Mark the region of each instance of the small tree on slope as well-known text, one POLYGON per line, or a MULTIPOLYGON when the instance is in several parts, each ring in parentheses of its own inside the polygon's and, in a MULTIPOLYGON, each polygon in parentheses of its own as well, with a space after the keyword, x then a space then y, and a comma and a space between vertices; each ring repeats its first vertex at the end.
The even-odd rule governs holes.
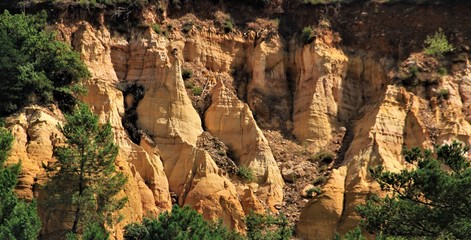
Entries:
POLYGON ((9 167, 4 166, 12 145, 13 137, 8 130, 0 126, 0 239, 7 239, 30 240, 37 239, 41 224, 40 220, 37 214, 36 205, 34 202, 30 204, 18 199, 16 195, 13 191, 18 181, 18 175, 20 171, 20 163, 9 167))
POLYGON ((362 225, 369 231, 384 236, 393 236, 409 238, 434 239, 440 238, 453 239, 468 239, 471 234, 471 170, 469 160, 465 157, 469 149, 456 141, 449 145, 443 145, 436 148, 436 159, 430 150, 421 151, 418 147, 405 151, 405 160, 417 166, 415 170, 403 170, 399 173, 383 172, 382 166, 370 170, 372 176, 379 182, 382 189, 393 193, 385 198, 374 197, 365 204, 358 207, 358 211, 363 218, 362 225))
POLYGON ((54 154, 58 160, 53 169, 58 169, 46 187, 46 191, 51 195, 51 204, 63 204, 65 208, 73 211, 73 222, 70 231, 75 234, 80 233, 92 223, 105 229, 105 225, 112 225, 114 220, 113 213, 123 207, 127 199, 123 198, 117 199, 116 195, 123 187, 126 182, 125 174, 116 172, 115 163, 119 148, 113 143, 113 136, 110 124, 99 126, 97 116, 93 115, 86 105, 81 105, 70 115, 66 115, 66 124, 60 128, 67 140, 65 146, 56 148, 54 154))

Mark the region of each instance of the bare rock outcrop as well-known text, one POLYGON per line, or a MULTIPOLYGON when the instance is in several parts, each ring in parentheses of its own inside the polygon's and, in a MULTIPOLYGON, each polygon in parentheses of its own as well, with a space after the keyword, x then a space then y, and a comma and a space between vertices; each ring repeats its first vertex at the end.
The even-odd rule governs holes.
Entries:
POLYGON ((281 175, 270 148, 266 139, 253 118, 252 113, 247 104, 242 103, 232 92, 225 87, 223 82, 220 79, 212 90, 212 103, 205 113, 205 126, 211 134, 221 139, 234 153, 240 166, 245 166, 251 168, 256 178, 256 185, 243 186, 242 188, 250 187, 259 196, 260 200, 264 201, 270 209, 274 210, 274 205, 279 204, 282 200, 282 193, 283 181, 281 175))
MULTIPOLYGON (((337 118, 338 111, 338 104, 342 98, 342 80, 346 77, 348 59, 341 49, 337 48, 329 41, 324 38, 316 38, 312 44, 303 45, 302 47, 293 46, 292 48, 297 49, 293 53, 294 65, 296 76, 296 84, 293 102, 293 122, 294 126, 293 133, 300 141, 308 141, 315 148, 319 149, 327 145, 332 137, 341 125, 337 118)), ((328 30, 327 33, 332 34, 328 30)), ((296 45, 293 41, 292 45, 296 45)))

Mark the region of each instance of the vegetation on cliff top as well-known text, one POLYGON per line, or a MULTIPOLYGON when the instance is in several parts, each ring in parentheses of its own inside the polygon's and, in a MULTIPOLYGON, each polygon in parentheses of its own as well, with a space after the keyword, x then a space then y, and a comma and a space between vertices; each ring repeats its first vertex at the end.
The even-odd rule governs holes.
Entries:
POLYGON ((89 76, 89 72, 77 53, 71 50, 70 46, 62 42, 56 40, 54 34, 45 30, 46 24, 46 18, 45 14, 36 15, 12 14, 5 10, 0 16, 0 78, 2 82, 0 86, 0 116, 9 115, 27 104, 36 103, 44 104, 56 102, 62 110, 70 110, 77 103, 73 94, 79 89, 72 85, 89 76))
POLYGON ((12 147, 13 137, 9 131, 0 125, 0 239, 19 239, 30 240, 37 239, 40 229, 41 223, 37 213, 35 202, 31 203, 26 203, 22 200, 19 200, 14 192, 14 189, 18 181, 18 176, 21 168, 19 163, 8 167, 5 166, 6 160, 12 147))
POLYGON ((369 231, 384 236, 402 237, 408 239, 414 238, 427 239, 467 239, 471 234, 471 165, 466 156, 469 148, 457 142, 437 147, 435 154, 428 150, 422 151, 418 148, 404 151, 406 161, 417 166, 412 170, 403 170, 397 173, 384 172, 381 166, 371 169, 371 174, 379 183, 382 189, 390 191, 391 195, 381 198, 375 196, 364 205, 358 207, 359 214, 364 218, 362 225, 369 231))

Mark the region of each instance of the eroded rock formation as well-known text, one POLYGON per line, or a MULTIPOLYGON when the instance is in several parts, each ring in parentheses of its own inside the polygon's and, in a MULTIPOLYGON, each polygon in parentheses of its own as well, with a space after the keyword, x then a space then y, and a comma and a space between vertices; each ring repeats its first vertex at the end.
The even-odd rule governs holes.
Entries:
MULTIPOLYGON (((125 224, 171 209, 172 204, 189 205, 201 212, 206 219, 222 219, 225 224, 244 232, 244 216, 251 211, 287 211, 294 197, 284 195, 286 181, 299 188, 289 192, 301 192, 305 198, 317 171, 327 178, 322 194, 296 203, 303 206, 296 228, 298 237, 309 239, 330 239, 336 232, 345 233, 360 222, 354 206, 364 202, 371 193, 378 192, 379 187, 369 175, 368 167, 382 164, 388 170, 397 171, 407 166, 400 155, 403 147, 420 146, 426 149, 455 138, 469 144, 471 135, 470 114, 471 70, 466 56, 447 64, 450 74, 443 76, 437 73, 438 63, 417 52, 400 59, 394 56, 405 53, 404 49, 388 49, 384 44, 368 48, 359 43, 357 50, 341 41, 342 36, 326 22, 315 23, 313 42, 302 42, 297 34, 291 36, 281 35, 271 22, 262 28, 260 19, 226 33, 217 17, 228 18, 222 12, 215 12, 215 19, 199 18, 191 13, 172 18, 152 10, 145 10, 141 17, 144 24, 120 33, 100 18, 97 24, 80 19, 62 20, 54 25, 61 37, 78 51, 91 72, 91 78, 83 82, 89 93, 81 97, 99 117, 101 123, 110 122, 120 151, 116 166, 128 176, 128 182, 121 194, 128 196, 129 201, 121 212, 126 218, 113 230, 113 237, 120 239, 125 224), (123 126, 123 120, 130 111, 138 117, 133 128, 139 138, 131 140, 130 131, 123 126), (123 96, 123 86, 142 86, 143 94, 136 103, 133 94, 123 96), (313 155, 321 151, 331 152, 333 162, 317 163, 313 155), (252 181, 237 176, 237 168, 248 167, 255 177, 252 181), (166 26, 166 33, 158 33, 150 26, 158 22, 166 26), (182 79, 183 71, 192 71, 191 79, 182 79), (217 150, 210 151, 211 142, 217 143, 217 150), (289 150, 285 140, 296 147, 289 150), (197 142, 207 141, 204 148, 197 142), (283 169, 284 180, 280 171, 280 165, 283 169), (386 54, 396 50, 401 53, 386 54)), ((10 163, 22 161, 22 172, 17 189, 19 195, 28 200, 38 198, 43 225, 42 236, 52 238, 69 227, 67 216, 53 215, 44 204, 48 197, 40 190, 46 179, 44 167, 55 161, 53 157, 54 146, 64 140, 56 127, 63 122, 62 113, 53 106, 30 106, 5 120, 15 137, 10 163)), ((367 34, 359 27, 358 37, 367 34)), ((368 13, 360 14, 367 21, 368 13)))

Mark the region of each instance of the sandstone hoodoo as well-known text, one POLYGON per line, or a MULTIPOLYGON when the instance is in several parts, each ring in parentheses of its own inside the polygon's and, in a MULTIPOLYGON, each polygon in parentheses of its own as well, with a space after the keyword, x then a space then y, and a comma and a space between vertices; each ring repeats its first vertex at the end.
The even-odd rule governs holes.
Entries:
MULTIPOLYGON (((37 1, 21 0, 0 4, 0 61, 0 78, 6 79, 0 97, 1 128, 6 127, 14 138, 5 164, 22 163, 15 191, 19 198, 36 206, 42 230, 30 238, 64 239, 66 234, 83 239, 90 234, 104 234, 110 239, 160 239, 151 221, 165 225, 164 216, 170 221, 198 212, 207 222, 187 222, 224 238, 254 238, 266 236, 299 239, 330 239, 360 227, 355 233, 372 240, 377 234, 392 234, 384 229, 367 229, 358 210, 372 196, 394 196, 384 190, 370 170, 381 165, 385 171, 415 170, 414 162, 404 159, 404 148, 435 149, 454 140, 467 144, 471 143, 470 107, 471 71, 469 60, 470 23, 464 20, 471 12, 467 1, 342 1, 272 0, 268 1, 202 0, 169 1, 163 0, 129 1, 37 1), (73 109, 84 102, 96 116, 100 126, 110 123, 114 143, 120 148, 113 166, 128 179, 115 196, 126 202, 108 214, 118 221, 89 224, 78 230, 72 228, 79 197, 50 208, 53 197, 46 186, 53 174, 63 167, 57 167, 58 151, 70 143, 61 131, 73 109), (13 32, 12 16, 22 11, 39 38, 28 37, 28 31, 13 32), (64 66, 82 63, 75 73, 64 66), (270 226, 255 233, 254 226, 270 226), (17 102, 21 92, 25 102, 17 102)), ((177 225, 187 231, 185 236, 202 237, 192 226, 177 225)), ((98 192, 90 198, 100 198, 98 192)))

